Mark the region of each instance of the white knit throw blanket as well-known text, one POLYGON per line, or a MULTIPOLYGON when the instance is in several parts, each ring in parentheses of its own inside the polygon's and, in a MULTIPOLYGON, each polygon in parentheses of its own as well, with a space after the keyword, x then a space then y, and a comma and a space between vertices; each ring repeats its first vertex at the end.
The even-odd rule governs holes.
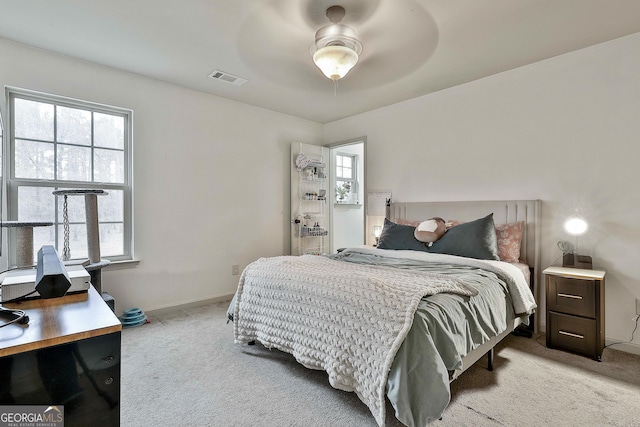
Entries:
POLYGON ((411 326, 418 303, 423 296, 446 292, 472 296, 478 293, 475 289, 452 277, 389 267, 345 263, 320 256, 305 255, 300 257, 286 256, 260 259, 248 266, 240 277, 234 316, 234 334, 236 343, 244 343, 256 340, 268 348, 275 348, 292 354, 298 362, 309 368, 325 370, 329 376, 329 382, 334 388, 355 392, 368 407, 381 427, 385 421, 385 391, 388 374, 395 356, 411 326))

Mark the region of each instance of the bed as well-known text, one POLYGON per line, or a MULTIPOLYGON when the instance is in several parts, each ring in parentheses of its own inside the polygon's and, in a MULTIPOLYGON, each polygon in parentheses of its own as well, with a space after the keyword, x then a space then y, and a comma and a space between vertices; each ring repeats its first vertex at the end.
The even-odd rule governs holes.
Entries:
POLYGON ((234 339, 237 344, 256 343, 292 354, 298 362, 309 368, 325 370, 333 387, 354 392, 366 404, 379 426, 385 423, 385 399, 389 400, 399 421, 408 426, 422 426, 441 417, 450 399, 449 384, 486 353, 491 361, 493 347, 522 323, 534 326, 530 319, 536 308, 534 291, 538 285, 539 200, 520 201, 396 203, 390 204, 378 248, 367 247, 347 248, 339 253, 325 256, 275 257, 258 259, 244 270, 228 313, 234 324, 234 339), (431 247, 411 239, 410 234, 417 223, 436 216, 447 219, 450 229, 431 247), (506 238, 506 252, 500 252, 511 262, 499 261, 498 243, 506 238))

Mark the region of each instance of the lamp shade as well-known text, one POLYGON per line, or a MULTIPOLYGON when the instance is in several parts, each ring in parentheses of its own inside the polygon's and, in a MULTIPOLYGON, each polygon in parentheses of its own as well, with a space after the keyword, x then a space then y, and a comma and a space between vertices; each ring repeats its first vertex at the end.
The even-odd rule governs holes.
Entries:
POLYGON ((314 53, 313 58, 315 64, 323 73, 328 78, 335 81, 342 78, 355 66, 358 61, 358 54, 350 48, 344 46, 334 45, 330 45, 319 49, 314 53))
POLYGON ((587 222, 583 219, 575 216, 567 219, 564 224, 564 228, 566 232, 572 235, 579 235, 583 234, 587 231, 588 227, 587 222))

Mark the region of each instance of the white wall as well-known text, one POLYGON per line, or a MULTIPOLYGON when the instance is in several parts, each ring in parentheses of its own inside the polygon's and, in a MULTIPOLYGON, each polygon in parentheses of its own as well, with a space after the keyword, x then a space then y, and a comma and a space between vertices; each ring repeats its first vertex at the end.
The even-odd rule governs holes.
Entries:
MULTIPOLYGON (((322 143, 323 130, 320 124, 231 101, 132 74, 50 53, 0 39, 0 84, 19 87, 128 108, 134 110, 134 177, 135 257, 141 261, 137 268, 103 272, 103 288, 116 298, 118 311, 132 307, 150 310, 233 294, 239 277, 231 275, 231 266, 238 263, 241 268, 259 257, 286 254, 290 251, 289 182, 290 141, 322 143)), ((7 113, 3 90, 0 108, 7 113)), ((237 90, 252 90, 250 82, 237 90)))
MULTIPOLYGON (((367 135, 367 162, 369 189, 389 189, 395 201, 418 201, 528 199, 542 199, 542 266, 560 262, 556 241, 570 238, 562 231, 562 222, 569 213, 580 212, 590 224, 589 232, 580 241, 580 253, 593 256, 595 268, 606 269, 606 336, 608 341, 628 340, 632 332, 636 298, 640 298, 640 190, 636 187, 640 181, 640 33, 557 57, 487 78, 325 125, 325 141, 348 139, 358 135, 367 135)), ((626 346, 629 351, 640 352, 640 333, 636 333, 635 346, 626 346)))

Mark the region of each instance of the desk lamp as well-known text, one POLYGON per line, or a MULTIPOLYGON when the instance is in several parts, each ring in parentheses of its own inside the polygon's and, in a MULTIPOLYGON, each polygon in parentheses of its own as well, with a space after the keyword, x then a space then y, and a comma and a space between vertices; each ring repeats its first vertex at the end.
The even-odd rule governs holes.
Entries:
POLYGON ((68 273, 55 248, 50 245, 44 245, 38 252, 38 259, 36 273, 35 288, 43 299, 50 298, 61 297, 65 295, 71 285, 71 280, 68 273))

